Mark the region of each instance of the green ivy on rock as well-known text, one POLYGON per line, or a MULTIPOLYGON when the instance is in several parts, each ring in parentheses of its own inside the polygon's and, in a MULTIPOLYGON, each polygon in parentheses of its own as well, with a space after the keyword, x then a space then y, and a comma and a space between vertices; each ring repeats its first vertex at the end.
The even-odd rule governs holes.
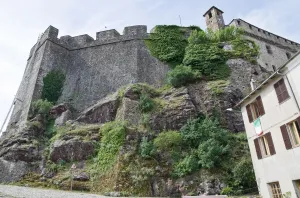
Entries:
POLYGON ((61 95, 63 86, 65 80, 65 76, 62 72, 57 70, 54 70, 50 72, 43 78, 43 86, 42 95, 42 99, 47 100, 53 103, 56 103, 58 99, 61 95))

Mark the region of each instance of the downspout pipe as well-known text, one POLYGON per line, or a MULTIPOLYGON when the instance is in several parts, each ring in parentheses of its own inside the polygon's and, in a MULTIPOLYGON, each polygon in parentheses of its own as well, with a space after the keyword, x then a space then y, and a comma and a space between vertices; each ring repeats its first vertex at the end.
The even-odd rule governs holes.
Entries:
POLYGON ((288 76, 284 74, 278 72, 280 71, 278 69, 276 73, 281 76, 285 76, 287 80, 289 87, 292 93, 293 97, 298 109, 299 114, 300 112, 300 107, 295 95, 295 94, 290 83, 288 76))

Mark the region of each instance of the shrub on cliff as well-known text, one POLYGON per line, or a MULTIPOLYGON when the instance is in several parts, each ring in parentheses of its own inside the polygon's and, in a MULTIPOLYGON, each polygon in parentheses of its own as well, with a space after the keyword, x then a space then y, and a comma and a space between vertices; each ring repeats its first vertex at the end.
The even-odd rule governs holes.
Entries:
POLYGON ((141 94, 139 101, 139 108, 141 112, 146 113, 151 111, 154 107, 154 103, 152 99, 150 98, 148 94, 142 93, 144 94, 141 94))
POLYGON ((32 102, 30 109, 29 118, 32 118, 36 116, 37 114, 41 114, 44 118, 47 118, 50 110, 52 107, 53 105, 54 104, 46 100, 39 99, 39 100, 32 102))
POLYGON ((176 131, 165 131, 161 133, 154 139, 154 144, 155 148, 159 151, 171 151, 174 149, 175 149, 179 148, 182 142, 182 138, 180 133, 176 131))
POLYGON ((196 81, 197 80, 201 78, 201 76, 200 72, 196 71, 193 71, 191 67, 182 65, 178 65, 172 70, 168 73, 167 80, 168 83, 175 87, 178 87, 183 86, 196 81))
POLYGON ((65 76, 61 71, 57 71, 56 70, 49 72, 43 79, 43 86, 42 95, 42 99, 47 100, 51 102, 56 103, 62 92, 63 85, 65 80, 65 76))

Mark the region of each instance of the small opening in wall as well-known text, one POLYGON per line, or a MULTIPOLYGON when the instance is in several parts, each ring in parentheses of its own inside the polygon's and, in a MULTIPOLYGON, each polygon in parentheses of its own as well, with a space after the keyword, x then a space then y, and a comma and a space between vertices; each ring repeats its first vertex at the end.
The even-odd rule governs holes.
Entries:
POLYGON ((265 64, 268 68, 268 63, 266 63, 265 64))
POLYGON ((252 25, 249 24, 249 28, 252 29, 252 25))
POLYGON ((280 39, 279 35, 278 37, 277 35, 277 39, 280 39))
POLYGON ((272 54, 272 50, 270 46, 268 45, 266 45, 266 47, 268 54, 272 54))
POLYGON ((240 25, 240 21, 239 20, 237 21, 238 25, 240 25))
POLYGON ((288 52, 287 51, 286 55, 289 60, 291 58, 291 54, 288 52))
POLYGON ((276 69, 275 65, 272 65, 273 70, 275 73, 276 69))
POLYGON ((209 16, 209 18, 212 18, 212 13, 210 11, 209 16))
POLYGON ((258 32, 260 32, 261 31, 258 27, 258 32))

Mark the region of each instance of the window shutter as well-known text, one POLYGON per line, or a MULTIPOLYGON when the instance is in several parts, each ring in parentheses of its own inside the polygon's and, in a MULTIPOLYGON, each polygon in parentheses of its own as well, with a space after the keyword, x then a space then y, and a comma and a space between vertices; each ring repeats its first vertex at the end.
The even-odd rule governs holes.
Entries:
POLYGON ((289 95, 285 84, 284 79, 279 80, 276 84, 275 82, 274 87, 275 88, 276 94, 278 98, 279 103, 280 103, 289 98, 289 95))
POLYGON ((289 96, 284 80, 284 79, 279 80, 282 81, 280 83, 280 87, 283 100, 285 100, 290 97, 289 96))
POLYGON ((259 112, 260 116, 264 115, 265 113, 264 107, 262 101, 261 96, 258 96, 256 99, 259 112))
POLYGON ((249 122, 252 123, 253 122, 253 118, 250 105, 247 105, 246 108, 248 116, 249 122))
POLYGON ((298 124, 299 128, 300 126, 300 118, 299 116, 296 120, 298 124))
POLYGON ((275 148, 273 142, 272 137, 270 132, 268 132, 265 136, 267 140, 270 152, 271 156, 272 155, 276 154, 275 148))
POLYGON ((279 102, 280 103, 283 101, 281 93, 280 88, 279 82, 278 82, 274 84, 275 91, 279 102))
POLYGON ((286 149, 288 150, 292 148, 292 146, 289 136, 287 129, 285 125, 283 125, 280 127, 283 139, 283 140, 285 144, 286 149))
POLYGON ((256 151, 258 159, 262 159, 262 156, 259 144, 259 140, 257 137, 254 141, 256 151))

